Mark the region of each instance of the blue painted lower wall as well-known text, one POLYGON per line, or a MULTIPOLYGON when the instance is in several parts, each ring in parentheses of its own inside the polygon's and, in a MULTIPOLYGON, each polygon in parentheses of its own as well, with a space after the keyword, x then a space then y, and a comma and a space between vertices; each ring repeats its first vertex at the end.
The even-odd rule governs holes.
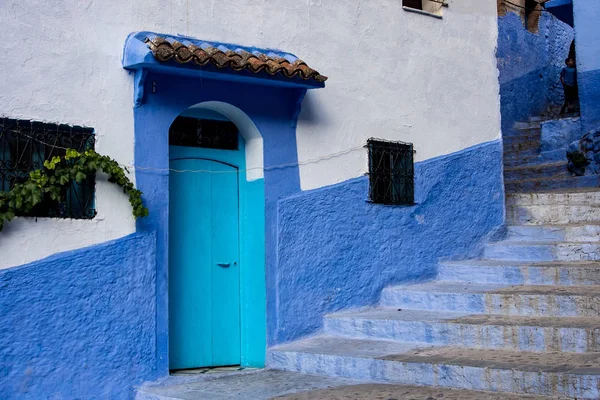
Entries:
POLYGON ((417 163, 415 167, 415 194, 417 205, 408 207, 389 207, 368 203, 368 178, 359 178, 332 186, 302 193, 279 201, 278 239, 279 259, 277 274, 276 342, 290 341, 315 332, 321 328, 324 314, 347 308, 373 305, 378 301, 382 288, 393 284, 432 278, 436 275, 438 261, 442 258, 460 258, 475 254, 487 236, 504 222, 504 192, 502 180, 502 152, 500 140, 473 147, 454 154, 417 163))
POLYGON ((126 399, 133 396, 133 385, 155 377, 156 359, 155 236, 150 234, 135 234, 124 238, 96 246, 55 255, 40 261, 0 272, 0 396, 3 400, 16 399, 126 399))
POLYGON ((600 70, 593 70, 578 74, 578 79, 581 111, 582 131, 586 133, 592 130, 600 128, 600 70))

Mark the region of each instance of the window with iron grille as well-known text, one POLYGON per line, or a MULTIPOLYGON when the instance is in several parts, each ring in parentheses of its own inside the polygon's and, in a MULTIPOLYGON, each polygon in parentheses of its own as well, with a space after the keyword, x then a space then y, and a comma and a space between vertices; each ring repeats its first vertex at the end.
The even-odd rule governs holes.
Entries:
POLYGON ((369 139, 367 143, 369 158, 369 168, 370 190, 369 197, 371 202, 388 205, 414 205, 414 154, 413 145, 409 143, 387 141, 375 139, 369 139))
MULTIPOLYGON (((67 149, 72 149, 82 152, 88 149, 93 149, 95 141, 94 132, 92 128, 44 123, 27 120, 20 120, 5 118, 0 118, 0 191, 8 191, 17 183, 25 182, 31 171, 42 168, 45 161, 57 156, 64 156, 67 149)), ((53 201, 49 198, 45 199, 28 214, 23 216, 83 219, 92 219, 96 214, 94 201, 95 189, 95 177, 90 177, 78 184, 74 180, 69 186, 65 188, 59 201, 53 201)))

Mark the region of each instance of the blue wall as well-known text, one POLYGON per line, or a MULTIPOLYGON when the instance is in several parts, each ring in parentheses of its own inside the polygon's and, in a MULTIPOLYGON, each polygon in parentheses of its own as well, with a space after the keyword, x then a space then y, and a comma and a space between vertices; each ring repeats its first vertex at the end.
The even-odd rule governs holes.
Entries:
POLYGON ((578 78, 581 110, 582 128, 583 132, 586 133, 594 129, 600 128, 600 11, 600 5, 598 0, 573 0, 573 7, 575 20, 578 78))
POLYGON ((58 254, 37 262, 0 272, 0 396, 3 400, 16 399, 124 399, 132 396, 134 385, 155 377, 156 354, 155 317, 155 239, 153 235, 135 235, 84 249, 58 254))
POLYGON ((548 13, 542 13, 539 23, 539 33, 535 34, 527 31, 519 15, 510 11, 504 16, 499 18, 499 30, 497 54, 499 72, 501 103, 502 127, 503 132, 509 132, 516 121, 526 121, 529 117, 539 115, 550 105, 560 105, 563 101, 563 91, 559 76, 561 70, 564 66, 564 60, 568 55, 573 36, 572 28, 548 13))
POLYGON ((324 314, 346 308, 376 304, 383 288, 396 283, 434 278, 438 259, 445 257, 463 257, 476 252, 486 235, 504 222, 504 192, 502 182, 502 153, 500 140, 467 149, 457 153, 416 164, 415 194, 417 205, 409 207, 389 207, 368 203, 368 178, 361 178, 292 196, 279 202, 279 262, 277 274, 277 329, 274 342, 285 342, 313 333, 321 328, 324 314))
POLYGON ((579 90, 581 111, 582 131, 586 133, 596 129, 600 128, 600 69, 578 73, 579 90))

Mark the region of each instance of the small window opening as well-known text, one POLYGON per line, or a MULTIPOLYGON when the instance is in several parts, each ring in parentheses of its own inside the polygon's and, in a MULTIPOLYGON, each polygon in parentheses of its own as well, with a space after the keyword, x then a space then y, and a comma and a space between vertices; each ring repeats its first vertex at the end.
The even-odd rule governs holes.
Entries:
MULTIPOLYGON (((44 162, 56 156, 65 156, 67 148, 82 152, 94 148, 95 140, 93 128, 46 123, 27 120, 0 118, 0 191, 10 191, 16 184, 25 182, 32 171, 43 168, 44 162)), ((60 199, 56 201, 46 198, 29 213, 20 216, 83 219, 92 219, 96 216, 95 201, 95 176, 83 180, 80 184, 74 181, 64 188, 60 199)))
POLYGON ((369 139, 367 143, 369 158, 369 171, 370 189, 369 198, 371 202, 380 204, 393 205, 414 205, 414 153, 413 144, 401 142, 394 142, 375 139, 369 139))
POLYGON ((235 124, 229 121, 202 119, 179 116, 173 123, 170 128, 169 135, 169 144, 179 146, 208 148, 226 150, 238 150, 238 139, 239 131, 235 124))
POLYGON ((440 18, 442 15, 442 8, 448 5, 442 0, 402 0, 402 4, 404 9, 408 11, 414 10, 418 10, 424 12, 422 13, 427 14, 440 18))
POLYGON ((423 1, 421 0, 403 0, 403 6, 406 7, 421 10, 423 10, 423 1))

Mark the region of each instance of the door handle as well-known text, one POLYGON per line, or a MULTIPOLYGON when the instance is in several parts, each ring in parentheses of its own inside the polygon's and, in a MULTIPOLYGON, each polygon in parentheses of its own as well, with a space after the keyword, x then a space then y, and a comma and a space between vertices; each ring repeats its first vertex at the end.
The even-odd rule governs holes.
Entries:
POLYGON ((217 265, 221 267, 226 268, 230 267, 230 263, 217 263, 217 265))

